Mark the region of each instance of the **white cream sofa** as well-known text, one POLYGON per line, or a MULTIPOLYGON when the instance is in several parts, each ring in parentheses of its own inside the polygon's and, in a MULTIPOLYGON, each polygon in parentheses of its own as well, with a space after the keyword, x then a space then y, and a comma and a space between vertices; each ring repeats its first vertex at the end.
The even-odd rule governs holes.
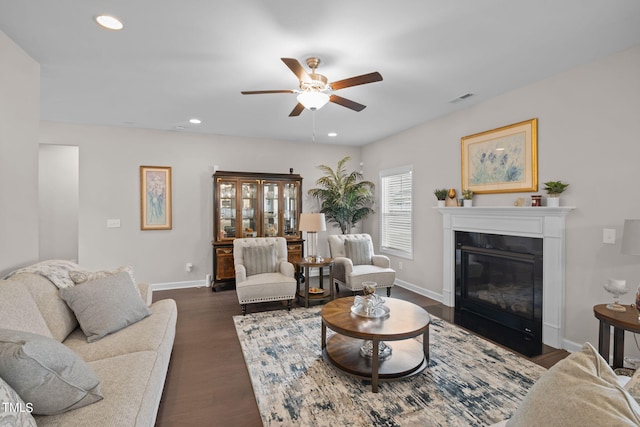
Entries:
POLYGON ((49 279, 35 273, 20 273, 0 281, 0 328, 29 332, 50 337, 64 345, 82 358, 98 377, 103 398, 95 403, 54 415, 33 415, 38 426, 58 426, 62 427, 81 426, 154 426, 174 342, 177 316, 177 308, 174 300, 167 299, 151 304, 151 291, 148 285, 137 285, 140 290, 140 295, 152 313, 141 320, 91 343, 80 328, 74 313, 59 295, 59 290, 49 279))

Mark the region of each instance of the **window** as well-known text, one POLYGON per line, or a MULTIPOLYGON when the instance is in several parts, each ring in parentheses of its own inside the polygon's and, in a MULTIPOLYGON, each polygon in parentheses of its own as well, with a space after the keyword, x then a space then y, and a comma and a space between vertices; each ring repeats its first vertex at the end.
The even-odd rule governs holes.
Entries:
POLYGON ((381 251, 394 255, 412 259, 412 165, 395 169, 380 171, 381 189, 381 251))

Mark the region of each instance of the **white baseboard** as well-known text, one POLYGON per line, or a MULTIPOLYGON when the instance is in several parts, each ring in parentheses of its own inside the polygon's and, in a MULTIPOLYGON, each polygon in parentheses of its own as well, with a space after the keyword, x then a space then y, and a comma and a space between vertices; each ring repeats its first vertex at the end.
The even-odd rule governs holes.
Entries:
POLYGON ((151 288, 154 292, 157 291, 178 289, 200 287, 208 287, 207 280, 197 280, 195 281, 173 282, 151 284, 151 288))
MULTIPOLYGON (((581 344, 565 339, 563 339, 563 349, 573 353, 573 352, 580 351, 582 348, 583 344, 581 344)), ((597 347, 597 342, 596 345, 597 347)))
POLYGON ((442 295, 432 291, 417 286, 411 283, 397 279, 394 281, 395 285, 409 290, 420 295, 430 298, 442 303, 443 299, 442 295))

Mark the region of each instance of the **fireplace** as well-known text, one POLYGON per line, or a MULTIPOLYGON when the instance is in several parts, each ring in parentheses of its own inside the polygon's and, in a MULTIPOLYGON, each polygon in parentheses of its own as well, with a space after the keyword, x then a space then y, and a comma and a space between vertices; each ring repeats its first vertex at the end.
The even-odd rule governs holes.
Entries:
MULTIPOLYGON (((531 238, 542 242, 543 253, 542 260, 542 291, 541 295, 542 313, 542 344, 557 348, 565 348, 564 339, 565 277, 565 245, 566 217, 575 207, 564 206, 558 207, 547 207, 479 206, 481 207, 463 208, 454 207, 436 208, 443 216, 443 273, 442 304, 454 308, 456 304, 455 274, 457 269, 456 255, 458 254, 456 246, 456 232, 461 231, 506 236, 517 236, 531 238)), ((536 254, 537 250, 526 252, 536 254)), ((485 329, 491 329, 494 323, 485 329)), ((514 247, 522 245, 510 244, 514 247)))
POLYGON ((543 240, 538 238, 460 231, 455 231, 455 322, 484 336, 528 356, 540 355, 542 350, 543 240))

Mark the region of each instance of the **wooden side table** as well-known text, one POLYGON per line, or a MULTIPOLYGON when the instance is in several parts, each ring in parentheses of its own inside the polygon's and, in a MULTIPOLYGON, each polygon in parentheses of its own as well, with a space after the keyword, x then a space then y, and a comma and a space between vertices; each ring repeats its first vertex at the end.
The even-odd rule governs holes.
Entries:
POLYGON ((636 333, 640 333, 640 324, 638 318, 638 310, 633 306, 625 305, 627 311, 619 312, 607 309, 607 304, 600 304, 593 307, 595 317, 600 321, 599 328, 598 351, 605 360, 609 363, 610 347, 610 328, 613 327, 614 331, 613 356, 613 361, 612 368, 618 368, 623 367, 624 349, 624 332, 628 331, 636 333))
POLYGON ((309 308, 309 303, 310 299, 317 300, 334 299, 333 274, 333 270, 334 262, 332 258, 325 258, 321 261, 305 261, 303 258, 295 262, 296 268, 297 290, 297 295, 305 299, 305 307, 309 308), (311 268, 319 268, 319 288, 324 290, 322 293, 310 295, 309 290, 310 275, 309 274, 311 268), (327 291, 323 286, 323 271, 325 267, 329 268, 329 288, 327 291), (304 272, 305 282, 304 291, 300 290, 301 279, 303 270, 304 272))

